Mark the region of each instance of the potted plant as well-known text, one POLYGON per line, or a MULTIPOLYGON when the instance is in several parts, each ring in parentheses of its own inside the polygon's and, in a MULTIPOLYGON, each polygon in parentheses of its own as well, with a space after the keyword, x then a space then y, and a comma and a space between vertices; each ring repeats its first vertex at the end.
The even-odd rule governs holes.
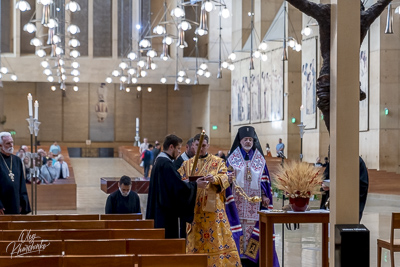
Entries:
POLYGON ((296 161, 290 161, 292 162, 285 163, 283 167, 279 166, 278 170, 275 174, 275 184, 276 188, 282 190, 288 198, 293 211, 304 211, 307 209, 309 202, 309 198, 313 195, 320 194, 320 189, 323 178, 323 173, 320 168, 317 168, 312 165, 308 163, 296 161))

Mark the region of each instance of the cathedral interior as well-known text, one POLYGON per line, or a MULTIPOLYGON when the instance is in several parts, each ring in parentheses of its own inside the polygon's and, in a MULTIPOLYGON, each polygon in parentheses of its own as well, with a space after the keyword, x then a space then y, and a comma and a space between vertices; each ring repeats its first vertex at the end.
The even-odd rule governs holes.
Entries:
MULTIPOLYGON (((211 151, 215 153, 220 150, 227 154, 240 127, 247 125, 254 126, 265 155, 266 143, 270 146, 273 159, 277 156, 275 148, 280 138, 285 145, 285 157, 289 160, 299 160, 313 164, 317 159, 328 157, 332 165, 331 176, 337 181, 332 189, 330 237, 334 236, 334 224, 358 224, 358 179, 358 155, 364 160, 370 175, 370 188, 361 224, 368 228, 370 235, 369 259, 372 266, 378 262, 376 239, 390 238, 392 212, 400 212, 398 184, 400 180, 400 96, 398 85, 400 77, 399 49, 400 36, 399 3, 380 0, 362 0, 365 11, 360 11, 360 3, 350 4, 343 0, 267 0, 51 0, 16 0, 0 2, 0 130, 12 133, 15 147, 37 145, 47 148, 56 141, 61 145, 74 172, 74 199, 66 199, 62 209, 37 206, 37 214, 103 214, 108 194, 101 190, 100 177, 143 177, 139 155, 129 159, 122 148, 137 149, 138 143, 147 138, 151 144, 163 141, 166 135, 174 134, 186 141, 204 130, 210 138, 211 151), (330 78, 330 109, 325 114, 320 108, 321 77, 327 67, 330 78), (321 9, 321 14, 298 10, 302 3, 310 3, 321 9), (30 132, 27 121, 32 115, 39 124, 36 133, 30 132), (359 32, 363 17, 373 17, 361 38, 359 32), (380 5, 379 14, 372 16, 369 11, 380 5), (327 5, 333 9, 324 14, 327 5), (357 10, 349 14, 342 10, 357 10), (360 100, 360 89, 365 95, 360 100), (330 131, 326 126, 330 118, 330 131)), ((322 227, 318 224, 302 224, 299 230, 288 230, 281 224, 275 224, 275 246, 281 266, 322 266, 322 227)), ((388 250, 382 250, 382 266, 390 266, 392 259, 388 250)), ((146 208, 147 194, 139 194, 143 213, 146 208)), ((282 209, 282 199, 274 198, 274 209, 282 209)), ((320 199, 311 200, 311 208, 318 209, 320 199)), ((48 191, 53 192, 52 185, 37 185, 48 191)), ((334 257, 334 251, 330 248, 329 257, 334 257)), ((331 237, 330 246, 335 244, 331 237)))

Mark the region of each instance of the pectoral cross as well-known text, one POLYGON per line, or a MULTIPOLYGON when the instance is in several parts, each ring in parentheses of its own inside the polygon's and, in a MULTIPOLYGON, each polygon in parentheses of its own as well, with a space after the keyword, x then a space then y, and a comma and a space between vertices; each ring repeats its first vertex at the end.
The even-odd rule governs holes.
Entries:
POLYGON ((14 181, 14 176, 15 176, 10 170, 9 176, 11 179, 13 183, 14 181))

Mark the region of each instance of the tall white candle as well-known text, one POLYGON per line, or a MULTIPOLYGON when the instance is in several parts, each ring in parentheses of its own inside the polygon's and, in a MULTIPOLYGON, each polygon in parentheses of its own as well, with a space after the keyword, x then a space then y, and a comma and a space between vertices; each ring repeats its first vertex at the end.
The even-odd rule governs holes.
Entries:
POLYGON ((34 102, 35 112, 35 117, 34 117, 37 121, 38 119, 38 112, 39 104, 37 100, 34 102))
POLYGON ((29 112, 29 115, 30 117, 33 116, 32 101, 32 95, 29 93, 27 97, 28 101, 29 109, 28 108, 29 112))
POLYGON ((304 111, 303 113, 304 107, 302 104, 300 107, 300 121, 303 122, 303 115, 304 111))
POLYGON ((136 131, 139 131, 139 118, 136 118, 136 131))

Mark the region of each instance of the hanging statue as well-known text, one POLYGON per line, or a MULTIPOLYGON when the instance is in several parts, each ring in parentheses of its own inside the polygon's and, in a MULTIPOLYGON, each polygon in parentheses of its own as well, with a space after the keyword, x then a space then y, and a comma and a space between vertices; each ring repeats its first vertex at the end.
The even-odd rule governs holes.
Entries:
MULTIPOLYGON (((323 114, 324 120, 329 133, 330 131, 330 52, 331 30, 331 4, 317 4, 307 0, 288 0, 286 1, 305 14, 313 18, 319 23, 320 47, 322 59, 322 65, 316 85, 318 101, 317 105, 323 114)), ((360 47, 371 25, 380 15, 387 6, 393 0, 379 0, 365 11, 364 1, 361 1, 360 8, 360 47)), ((366 94, 360 88, 360 102, 366 98, 366 94)))
POLYGON ((98 101, 95 106, 95 111, 97 115, 98 121, 98 122, 103 123, 107 117, 108 110, 107 99, 107 87, 105 87, 105 83, 101 83, 101 85, 98 89, 97 93, 98 97, 98 101))

